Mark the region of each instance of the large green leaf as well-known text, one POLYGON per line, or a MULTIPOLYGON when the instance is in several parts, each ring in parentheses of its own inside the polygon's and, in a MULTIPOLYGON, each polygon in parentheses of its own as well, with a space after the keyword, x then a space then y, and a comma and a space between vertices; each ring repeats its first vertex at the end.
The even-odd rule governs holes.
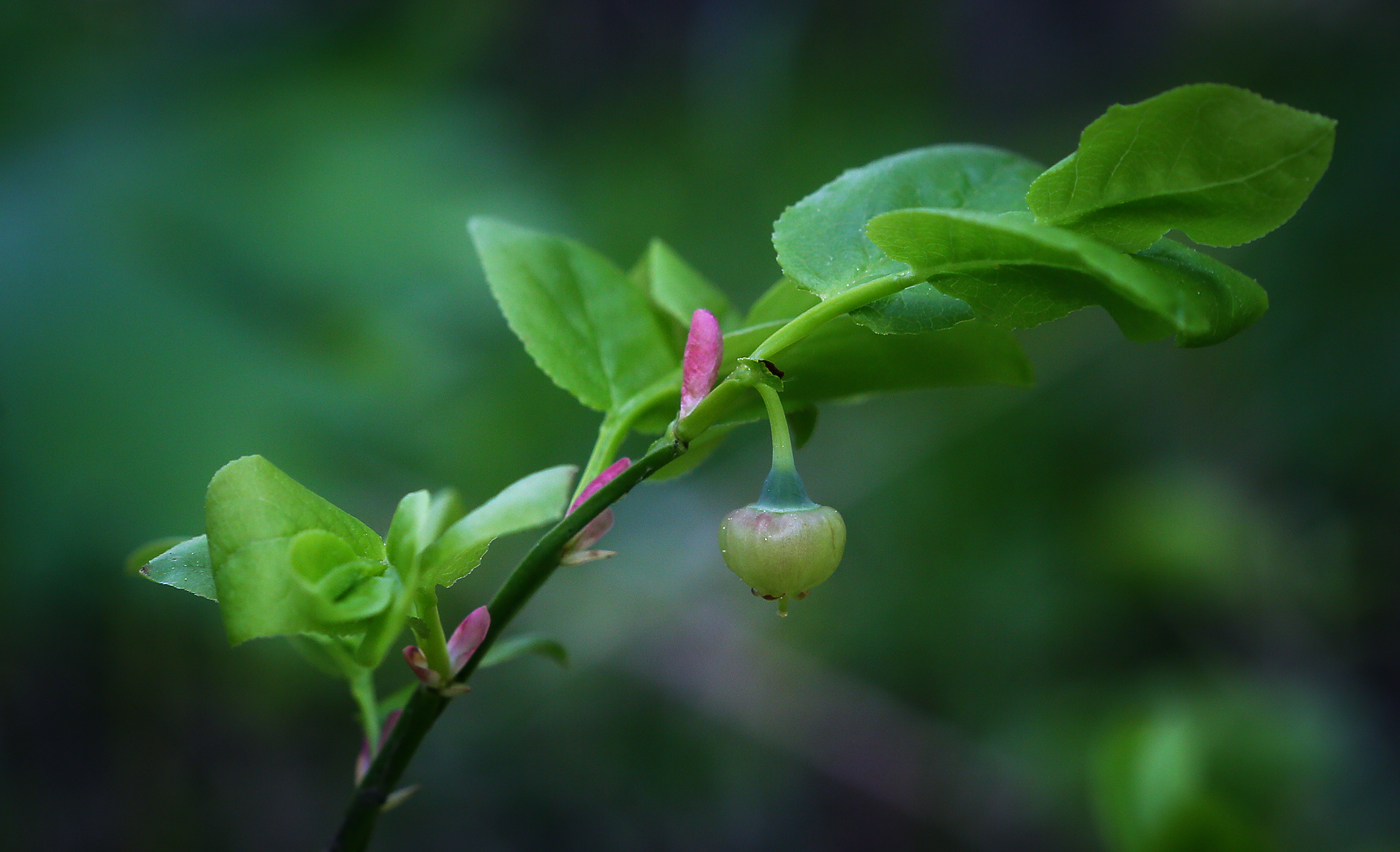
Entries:
POLYGON ((1257 239, 1280 225, 1295 213, 1329 165, 1336 123, 1328 118, 1275 103, 1243 89, 1219 84, 1199 84, 1180 87, 1131 106, 1115 105, 1083 131, 1078 150, 1037 178, 1026 199, 1040 222, 1078 230, 1131 252, 1147 248, 1171 229, 1179 229, 1199 243, 1226 247, 1257 239))
MULTIPOLYGON (((888 256, 866 238, 865 227, 872 217, 893 210, 917 207, 957 208, 995 213, 1026 210, 1024 194, 1041 170, 1040 166, 1017 155, 991 147, 968 145, 940 145, 901 153, 849 171, 787 209, 775 224, 773 240, 782 270, 802 287, 824 298, 871 279, 905 271, 905 265, 888 256)), ((974 316, 966 306, 927 285, 919 285, 852 313, 856 321, 882 333, 913 333, 949 327, 974 316)))
POLYGON ((642 260, 645 281, 654 302, 684 329, 688 330, 693 312, 698 309, 705 309, 714 314, 724 329, 733 326, 737 314, 727 296, 716 288, 660 239, 653 239, 642 260))
POLYGON ((887 252, 928 277, 941 290, 966 301, 981 318, 1006 327, 1030 327, 1092 304, 1103 305, 1132 340, 1149 340, 1175 333, 1179 346, 1202 346, 1222 341, 1255 321, 1267 308, 1267 296, 1256 282, 1219 262, 1166 239, 1139 255, 1126 255, 1094 239, 1067 230, 1035 224, 1022 214, 993 215, 949 210, 903 210, 882 215, 870 222, 869 236, 887 252))
POLYGON ((517 481, 455 523, 423 551, 418 582, 420 588, 430 589, 435 585, 450 586, 478 566, 492 541, 498 537, 558 521, 565 514, 578 468, 572 465, 561 465, 534 473, 517 481))
POLYGON ((554 381, 589 407, 608 412, 671 370, 677 363, 667 332, 640 289, 630 283, 624 273, 602 255, 576 242, 479 216, 471 221, 470 230, 492 291, 510 325, 540 368, 554 381))
POLYGON ((1014 335, 1006 329, 975 321, 920 335, 879 335, 843 316, 826 325, 774 361, 784 373, 783 395, 788 404, 854 399, 876 393, 921 388, 979 385, 1029 385, 1034 380, 1031 366, 1014 335))
POLYGON ((386 607, 393 593, 394 579, 387 576, 383 541, 371 529, 299 484, 260 456, 248 456, 230 463, 214 475, 206 496, 206 531, 214 582, 228 637, 235 644, 257 637, 311 632, 332 635, 355 635, 365 630, 367 620, 386 607))
POLYGON ((217 592, 215 587, 207 537, 202 535, 182 541, 150 558, 139 570, 140 574, 155 582, 181 589, 210 600, 217 600, 217 592))

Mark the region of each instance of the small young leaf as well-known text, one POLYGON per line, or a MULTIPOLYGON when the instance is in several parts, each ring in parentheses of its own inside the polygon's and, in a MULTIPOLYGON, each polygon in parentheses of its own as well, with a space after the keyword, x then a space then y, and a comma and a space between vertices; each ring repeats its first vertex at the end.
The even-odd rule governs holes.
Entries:
MULTIPOLYGON (((824 298, 871 279, 905 271, 905 265, 889 257, 866 238, 865 226, 873 216, 893 210, 915 207, 955 208, 995 213, 1026 210, 1024 193, 1042 169, 1037 164, 1001 149, 971 145, 940 145, 901 153, 849 171, 786 210, 775 224, 773 240, 781 267, 800 286, 824 298)), ((853 312, 856 321, 882 333, 914 333, 946 328, 973 317, 968 307, 924 284, 853 312)))
POLYGON ((1131 252, 1145 249, 1174 227, 1204 245, 1232 246, 1258 238, 1282 224, 1295 213, 1329 165, 1335 133, 1335 121, 1273 102, 1245 90, 1217 83, 1182 86, 1131 106, 1115 105, 1083 131, 1077 151, 1042 174, 1031 187, 1026 200, 1040 222, 1077 230, 1131 252))
POLYGON ((1094 239, 1063 229, 1039 225, 1016 213, 999 216, 949 210, 903 210, 882 215, 869 223, 870 238, 895 257, 911 265, 941 290, 966 301, 984 320, 1012 328, 1033 326, 1094 303, 1103 306, 1132 340, 1154 339, 1175 332, 1179 346, 1208 345, 1225 339, 1252 323, 1267 307, 1267 297, 1256 282, 1220 263, 1167 240, 1140 255, 1126 255, 1094 239))
POLYGON ((393 518, 386 541, 386 548, 389 560, 403 575, 408 576, 416 570, 418 557, 425 548, 440 537, 447 528, 465 515, 465 509, 460 497, 454 489, 449 488, 432 495, 426 490, 411 493, 402 498, 393 518))
MULTIPOLYGON (((181 589, 210 600, 217 600, 207 538, 202 535, 197 537, 178 541, 174 546, 166 546, 139 569, 140 574, 155 582, 181 589)), ((147 548, 153 548, 158 543, 153 543, 147 548)))
POLYGON ((422 552, 418 587, 428 589, 435 585, 450 586, 475 568, 484 556, 491 542, 498 537, 558 521, 565 513, 578 467, 571 465, 562 465, 534 473, 514 483, 455 523, 422 552))
POLYGON ((481 662, 478 668, 486 668, 502 664, 527 654, 536 654, 553 661, 564 668, 568 666, 568 654, 566 648, 558 641, 534 634, 525 634, 496 642, 489 650, 481 662))
POLYGON ((645 296, 616 266, 599 254, 575 242, 479 216, 471 221, 470 230, 492 291, 510 325, 539 367, 555 382, 586 405, 600 411, 610 411, 676 367, 674 344, 645 296))
POLYGON ((670 317, 684 328, 689 327, 693 313, 697 309, 709 310, 724 328, 730 327, 736 318, 734 309, 727 296, 712 285, 660 239, 653 239, 643 259, 645 274, 653 301, 670 317))

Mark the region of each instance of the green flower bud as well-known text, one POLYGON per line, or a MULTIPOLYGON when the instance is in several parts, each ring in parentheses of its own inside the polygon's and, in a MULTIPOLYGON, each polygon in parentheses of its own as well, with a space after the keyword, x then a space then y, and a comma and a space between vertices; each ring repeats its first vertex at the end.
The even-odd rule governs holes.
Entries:
POLYGON ((722 555, 729 568, 752 588, 754 593, 767 599, 802 598, 814 587, 827 579, 836 569, 843 555, 846 537, 845 525, 839 513, 831 507, 823 506, 786 511, 766 509, 755 504, 731 512, 722 522, 719 532, 719 542, 722 555))
POLYGON ((779 602, 779 615, 786 615, 788 598, 803 599, 812 588, 829 578, 839 564, 845 548, 846 528, 837 510, 812 502, 796 470, 786 416, 776 390, 765 383, 755 387, 763 399, 769 418, 773 441, 773 464, 757 502, 727 514, 719 529, 720 550, 728 567, 751 587, 755 595, 779 602))

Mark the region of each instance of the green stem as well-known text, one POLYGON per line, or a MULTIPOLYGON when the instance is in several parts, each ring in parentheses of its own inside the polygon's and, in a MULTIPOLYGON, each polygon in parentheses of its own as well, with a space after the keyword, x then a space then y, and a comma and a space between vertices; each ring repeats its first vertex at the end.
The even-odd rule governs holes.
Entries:
MULTIPOLYGON (((653 444, 648 453, 597 492, 547 532, 526 555, 488 604, 492 624, 483 642, 456 678, 459 683, 467 680, 504 629, 554 571, 568 542, 591 520, 641 482, 685 452, 685 446, 677 441, 664 439, 653 444)), ((380 810, 424 737, 450 700, 436 691, 419 686, 407 703, 399 720, 355 792, 329 852, 363 852, 367 847, 380 810)))
POLYGON ((635 423, 645 412, 674 394, 679 378, 678 372, 666 377, 633 396, 620 406, 607 414, 599 426, 598 436, 588 461, 579 479, 573 498, 577 499, 585 487, 616 459, 622 444, 630 433, 635 423))
POLYGON ((432 588, 419 594, 417 602, 417 615, 424 625, 424 633, 414 630, 419 646, 429 666, 441 676, 445 682, 451 678, 451 665, 446 638, 439 613, 436 592, 432 588))
POLYGON ((810 498, 796 469, 787 417, 778 393, 774 388, 764 384, 757 384, 756 389, 764 401, 770 423, 772 438, 772 465, 758 500, 754 505, 763 510, 785 512, 811 509, 817 506, 810 498))
POLYGON ((373 681, 373 670, 361 667, 349 680, 350 691, 358 707, 363 731, 371 752, 377 747, 381 733, 381 721, 379 717, 377 696, 373 681))
POLYGON ((785 411, 778 393, 773 387, 761 384, 756 387, 765 404, 770 424, 772 440, 772 466, 775 470, 780 468, 791 471, 796 469, 789 428, 785 411))

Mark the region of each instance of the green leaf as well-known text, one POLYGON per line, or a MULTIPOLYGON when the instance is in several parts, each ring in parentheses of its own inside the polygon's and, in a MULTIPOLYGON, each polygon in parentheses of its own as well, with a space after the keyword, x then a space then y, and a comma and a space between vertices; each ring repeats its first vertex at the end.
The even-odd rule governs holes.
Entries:
POLYGON ((469 226, 490 287, 509 324, 540 368, 557 384, 588 406, 605 412, 614 409, 675 367, 676 357, 667 332, 642 291, 628 281, 624 273, 603 256, 575 242, 479 216, 469 226))
MULTIPOLYGON (((877 334, 845 317, 831 321, 774 359, 784 374, 784 398, 791 419, 800 405, 857 397, 882 391, 977 384, 1025 385, 1032 382, 1031 368, 1017 341, 1010 335, 980 323, 971 324, 964 332, 954 334, 962 325, 935 333, 893 336, 877 334)), ((751 350, 792 317, 809 308, 816 298, 797 289, 790 279, 782 279, 765 293, 750 311, 750 319, 768 319, 764 324, 735 331, 725 337, 726 368, 731 351, 737 357, 751 350)))
POLYGON ((450 586, 478 566, 492 541, 498 537, 558 521, 566 511, 578 468, 573 465, 562 465, 534 473, 517 481, 455 523, 422 552, 419 588, 430 589, 435 585, 450 586))
POLYGON ((260 456, 248 456, 230 463, 213 476, 206 498, 206 527, 213 577, 228 637, 233 644, 264 636, 301 633, 354 636, 364 631, 368 619, 386 607, 394 593, 395 578, 385 575, 384 544, 373 530, 299 484, 260 456))
POLYGON ((827 324, 777 359, 777 364, 784 373, 784 399, 786 405, 856 399, 876 393, 910 389, 991 384, 1022 386, 1033 383, 1032 367, 1014 336, 1009 331, 976 321, 927 334, 890 336, 877 334, 844 317, 827 324))
MULTIPOLYGON (((866 237, 865 228, 871 217, 893 210, 918 207, 955 208, 995 213, 1026 210, 1024 194, 1041 170, 1040 166, 1017 155, 991 147, 968 145, 943 145, 907 151, 847 172, 787 209, 775 224, 773 240, 781 267, 799 286, 825 298, 868 280, 906 271, 905 265, 886 255, 866 237)), ((914 333, 949 327, 974 317, 968 307, 926 285, 919 285, 853 312, 856 321, 882 333, 914 333)))
POLYGON ((153 559, 164 553, 173 547, 190 539, 190 536, 168 536, 146 542, 128 554, 124 562, 124 567, 127 573, 137 573, 153 559))
POLYGON ((401 500, 393 517, 386 543, 388 559, 406 578, 416 571, 419 556, 429 545, 440 537, 447 528, 464 516, 466 511, 459 494, 453 489, 447 488, 434 495, 425 490, 410 493, 401 500))
POLYGON ((527 654, 537 654, 555 662, 560 666, 568 667, 568 654, 566 648, 558 641, 541 636, 530 634, 525 634, 496 642, 488 651, 478 667, 486 668, 502 664, 527 654))
POLYGON ((1200 244, 1229 247, 1261 237, 1292 217, 1330 164, 1336 121, 1267 100, 1246 90, 1216 83, 1181 86, 1132 106, 1115 105, 1083 131, 1077 151, 1039 176, 1026 197, 1039 222, 1073 229, 1132 252, 1149 247, 1171 229, 1179 229, 1200 244))
MULTIPOLYGON (((743 325, 749 327, 777 321, 785 321, 795 317, 820 303, 821 298, 812 293, 802 289, 790 278, 784 276, 768 289, 751 307, 743 325)), ((726 340, 726 353, 730 350, 726 340)))
POLYGON ((173 546, 168 545, 169 538, 154 542, 132 555, 134 559, 158 546, 165 545, 156 555, 148 557, 146 563, 139 570, 140 574, 155 582, 184 590, 209 600, 217 600, 207 538, 202 535, 194 538, 178 540, 173 546))
POLYGON ((653 301, 683 328, 688 330, 694 310, 703 308, 714 314, 724 329, 732 326, 736 320, 736 313, 727 296, 712 285, 660 239, 653 239, 643 259, 644 273, 653 301))
POLYGON ((814 405, 803 405, 786 411, 790 430, 793 449, 800 450, 809 442, 814 433, 818 421, 819 409, 814 405))
POLYGON ((291 536, 308 529, 325 530, 345 540, 358 558, 377 562, 385 559, 384 543, 371 528, 297 482, 259 455, 250 455, 231 462, 215 473, 206 493, 206 527, 210 549, 217 577, 219 563, 232 553, 252 542, 291 536))
POLYGON ((1165 240, 1140 255, 1126 255, 1096 240, 1064 229, 1034 224, 1021 214, 999 216, 948 210, 906 210, 884 214, 870 222, 869 236, 893 257, 909 264, 943 291, 966 301, 980 317, 1003 327, 1030 327, 1092 304, 1103 305, 1132 340, 1152 340, 1175 332, 1179 346, 1202 346, 1222 341, 1255 321, 1267 307, 1267 296, 1257 283, 1225 265, 1178 244, 1165 240))

